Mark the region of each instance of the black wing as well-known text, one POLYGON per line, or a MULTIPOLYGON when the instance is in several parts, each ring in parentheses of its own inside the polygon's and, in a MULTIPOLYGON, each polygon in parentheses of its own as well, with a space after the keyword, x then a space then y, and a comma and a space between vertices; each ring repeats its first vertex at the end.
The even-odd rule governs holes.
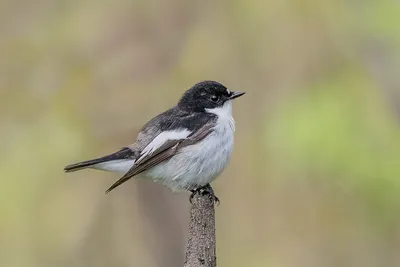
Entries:
POLYGON ((149 169, 170 158, 177 153, 184 147, 192 145, 202 140, 210 134, 213 130, 214 122, 210 122, 201 127, 195 131, 189 136, 185 139, 173 140, 169 140, 162 145, 152 153, 150 153, 142 158, 136 162, 129 171, 112 185, 106 192, 107 193, 111 191, 131 178, 149 169))

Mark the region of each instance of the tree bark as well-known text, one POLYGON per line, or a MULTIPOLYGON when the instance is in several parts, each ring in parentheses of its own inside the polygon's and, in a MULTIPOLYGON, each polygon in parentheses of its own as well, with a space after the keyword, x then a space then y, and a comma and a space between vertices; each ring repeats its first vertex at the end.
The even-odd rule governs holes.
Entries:
POLYGON ((183 267, 216 267, 216 246, 215 223, 215 217, 214 200, 212 200, 208 194, 204 195, 200 193, 199 194, 195 194, 192 200, 192 205, 190 214, 189 231, 187 241, 185 262, 183 267))

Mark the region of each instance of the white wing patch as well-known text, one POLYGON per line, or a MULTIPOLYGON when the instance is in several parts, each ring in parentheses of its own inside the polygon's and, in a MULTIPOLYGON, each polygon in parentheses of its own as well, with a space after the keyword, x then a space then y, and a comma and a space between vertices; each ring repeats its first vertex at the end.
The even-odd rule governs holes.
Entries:
POLYGON ((184 139, 188 137, 191 133, 192 132, 186 129, 178 129, 180 130, 167 131, 160 133, 157 137, 153 139, 153 141, 148 144, 143 150, 140 157, 137 161, 139 162, 140 161, 145 157, 152 154, 155 151, 160 147, 166 142, 169 140, 175 140, 184 139))

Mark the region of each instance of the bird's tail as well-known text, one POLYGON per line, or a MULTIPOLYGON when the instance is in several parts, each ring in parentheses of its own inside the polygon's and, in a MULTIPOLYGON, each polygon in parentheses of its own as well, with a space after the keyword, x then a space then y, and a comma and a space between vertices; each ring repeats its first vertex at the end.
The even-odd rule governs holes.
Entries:
POLYGON ((89 160, 72 164, 66 166, 64 169, 65 172, 72 172, 87 168, 88 168, 95 165, 106 161, 107 160, 102 160, 102 158, 98 158, 98 159, 89 160))
POLYGON ((128 159, 129 158, 133 155, 133 151, 128 148, 124 148, 119 151, 115 153, 98 158, 81 162, 76 163, 66 166, 64 169, 65 172, 72 172, 87 168, 93 167, 98 164, 114 160, 128 159))

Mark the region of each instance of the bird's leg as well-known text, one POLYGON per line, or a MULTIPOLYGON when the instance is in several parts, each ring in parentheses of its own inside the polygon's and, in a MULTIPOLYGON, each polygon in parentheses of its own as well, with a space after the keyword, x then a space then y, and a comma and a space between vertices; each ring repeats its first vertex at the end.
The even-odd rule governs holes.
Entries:
POLYGON ((202 189, 202 192, 201 192, 203 196, 207 194, 208 194, 210 199, 213 201, 214 201, 215 204, 219 205, 220 203, 220 201, 218 197, 216 196, 214 191, 210 184, 205 185, 202 189))
POLYGON ((213 189, 210 184, 207 184, 207 185, 200 187, 194 190, 191 190, 192 194, 191 193, 189 200, 193 205, 192 200, 196 193, 201 193, 204 197, 204 195, 208 194, 210 199, 215 202, 218 206, 220 202, 220 201, 218 197, 215 194, 213 189))

